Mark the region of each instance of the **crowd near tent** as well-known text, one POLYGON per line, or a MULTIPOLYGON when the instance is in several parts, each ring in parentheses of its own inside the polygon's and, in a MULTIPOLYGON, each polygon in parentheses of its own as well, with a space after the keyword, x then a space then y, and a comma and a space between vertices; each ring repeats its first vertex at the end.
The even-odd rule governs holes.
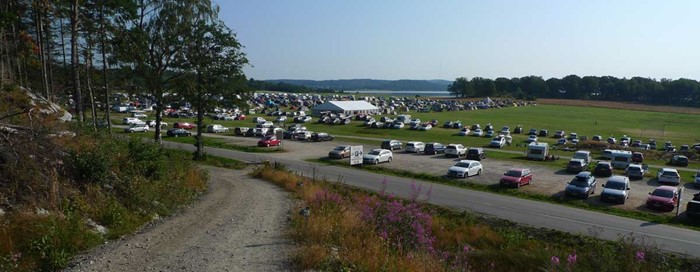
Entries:
POLYGON ((379 108, 365 101, 328 101, 323 103, 312 108, 312 116, 319 116, 323 112, 329 112, 337 114, 353 115, 362 114, 367 114, 371 115, 380 113, 379 108))

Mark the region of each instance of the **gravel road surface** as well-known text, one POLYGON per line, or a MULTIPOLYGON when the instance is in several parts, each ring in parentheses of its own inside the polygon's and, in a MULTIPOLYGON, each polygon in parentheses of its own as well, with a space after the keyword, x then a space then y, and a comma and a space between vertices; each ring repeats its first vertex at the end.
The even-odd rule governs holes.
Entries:
POLYGON ((286 271, 291 269, 289 257, 294 247, 291 241, 285 235, 289 213, 292 203, 284 190, 270 183, 248 177, 246 169, 238 171, 209 167, 205 168, 210 173, 209 190, 194 204, 175 216, 156 221, 138 233, 109 243, 75 259, 72 265, 67 271, 286 271))

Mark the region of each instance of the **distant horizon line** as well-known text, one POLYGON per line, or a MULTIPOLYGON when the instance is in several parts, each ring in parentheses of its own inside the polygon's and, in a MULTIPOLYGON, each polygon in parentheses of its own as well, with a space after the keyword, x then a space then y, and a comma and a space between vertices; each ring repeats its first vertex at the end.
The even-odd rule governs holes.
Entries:
MULTIPOLYGON (((368 78, 351 78, 329 79, 310 79, 288 78, 266 79, 259 79, 251 76, 251 79, 266 81, 296 80, 317 81, 349 80, 371 80, 394 81, 406 80, 423 81, 455 81, 455 79, 410 79, 406 78, 398 79, 390 79, 368 78)), ((596 75, 590 75, 582 76, 575 74, 569 74, 578 76, 582 78, 590 76, 595 77, 614 77, 620 79, 642 78, 655 80, 656 81, 660 81, 665 79, 674 80, 683 79, 687 79, 696 81, 700 81, 700 80, 694 78, 686 77, 670 78, 660 77, 662 78, 640 76, 622 77, 607 75, 602 76, 596 75)), ((470 77, 464 77, 470 79, 478 77, 483 78, 494 80, 498 78, 504 78, 509 79, 527 77, 532 76, 541 77, 545 80, 553 78, 562 79, 567 76, 559 77, 546 77, 534 75, 525 75, 527 76, 511 77, 507 77, 501 76, 494 78, 480 76, 470 77)))

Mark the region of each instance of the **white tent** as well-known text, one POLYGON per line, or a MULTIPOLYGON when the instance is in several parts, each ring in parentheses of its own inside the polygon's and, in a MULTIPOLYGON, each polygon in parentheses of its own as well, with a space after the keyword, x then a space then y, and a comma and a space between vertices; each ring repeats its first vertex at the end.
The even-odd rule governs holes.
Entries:
POLYGON ((319 116, 323 112, 330 112, 338 114, 352 115, 361 114, 375 114, 379 113, 379 109, 375 106, 365 101, 328 101, 323 103, 312 108, 312 116, 319 116))

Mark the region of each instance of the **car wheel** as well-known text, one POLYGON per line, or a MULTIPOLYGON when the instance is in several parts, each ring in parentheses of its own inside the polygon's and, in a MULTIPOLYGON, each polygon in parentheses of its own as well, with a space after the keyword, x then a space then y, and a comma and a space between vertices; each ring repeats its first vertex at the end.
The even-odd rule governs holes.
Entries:
POLYGON ((179 134, 175 134, 174 137, 177 137, 175 138, 179 137, 179 134))
POLYGON ((480 175, 481 173, 481 169, 478 170, 476 175, 480 175))
POLYGON ((389 157, 388 160, 388 162, 391 162, 392 161, 392 157, 389 157))
POLYGON ((270 147, 270 144, 268 143, 267 142, 266 147, 270 147))
POLYGON ((521 187, 521 183, 519 180, 516 184, 516 188, 520 188, 521 187))
POLYGON ((380 163, 379 162, 378 159, 374 161, 375 166, 376 165, 380 163))

